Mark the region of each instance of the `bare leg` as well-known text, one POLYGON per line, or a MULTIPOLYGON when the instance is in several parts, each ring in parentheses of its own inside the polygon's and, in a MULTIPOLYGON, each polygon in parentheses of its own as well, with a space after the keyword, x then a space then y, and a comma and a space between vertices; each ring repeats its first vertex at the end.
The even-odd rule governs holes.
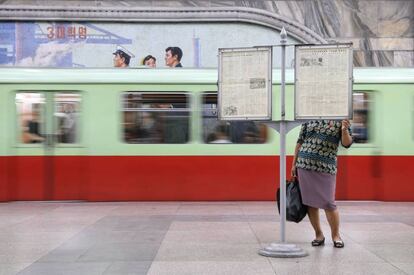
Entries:
POLYGON ((309 207, 308 205, 308 215, 313 228, 315 232, 315 238, 316 240, 320 240, 324 239, 324 236, 321 228, 319 216, 319 209, 317 208, 309 207))
POLYGON ((339 213, 337 209, 333 210, 325 210, 325 213, 329 224, 331 229, 331 233, 332 239, 333 241, 337 241, 341 240, 341 238, 339 232, 339 213))

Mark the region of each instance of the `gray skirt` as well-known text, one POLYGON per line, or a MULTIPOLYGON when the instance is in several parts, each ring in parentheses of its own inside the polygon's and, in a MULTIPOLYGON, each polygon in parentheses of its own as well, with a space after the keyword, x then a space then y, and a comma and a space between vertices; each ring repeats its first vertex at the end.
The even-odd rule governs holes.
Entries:
POLYGON ((300 185, 303 204, 307 205, 311 207, 324 209, 327 210, 336 210, 335 198, 336 176, 328 173, 324 173, 297 168, 297 173, 299 184, 300 185))

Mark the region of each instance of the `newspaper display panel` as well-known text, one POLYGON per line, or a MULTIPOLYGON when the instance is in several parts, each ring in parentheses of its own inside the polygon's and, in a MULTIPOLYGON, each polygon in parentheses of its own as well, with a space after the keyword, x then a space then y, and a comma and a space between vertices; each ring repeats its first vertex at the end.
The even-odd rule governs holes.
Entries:
POLYGON ((352 44, 334 44, 336 45, 298 46, 295 47, 295 119, 339 119, 352 118, 352 44))
POLYGON ((219 49, 219 67, 218 100, 218 115, 220 120, 272 120, 271 109, 272 69, 272 47, 256 47, 254 48, 243 48, 219 49))

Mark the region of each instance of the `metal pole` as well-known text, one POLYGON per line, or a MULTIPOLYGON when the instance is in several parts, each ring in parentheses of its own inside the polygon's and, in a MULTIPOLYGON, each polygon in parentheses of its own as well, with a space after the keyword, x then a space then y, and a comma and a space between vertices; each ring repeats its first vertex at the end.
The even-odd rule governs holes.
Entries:
POLYGON ((283 28, 280 35, 281 37, 281 88, 280 94, 281 104, 281 110, 280 133, 280 227, 280 239, 282 243, 286 243, 285 225, 286 227, 286 154, 285 150, 286 146, 285 142, 286 136, 285 111, 285 57, 287 38, 287 34, 285 28, 283 28))
POLYGON ((293 125, 297 125, 297 122, 287 121, 286 122, 285 115, 285 55, 287 38, 287 34, 285 28, 283 28, 280 35, 281 39, 281 92, 280 96, 281 100, 281 120, 277 122, 274 121, 266 124, 270 127, 278 130, 280 137, 280 243, 272 243, 264 248, 259 250, 260 255, 268 257, 288 258, 295 257, 303 257, 308 255, 307 252, 294 244, 290 244, 286 243, 286 232, 285 228, 286 224, 286 134, 293 125))

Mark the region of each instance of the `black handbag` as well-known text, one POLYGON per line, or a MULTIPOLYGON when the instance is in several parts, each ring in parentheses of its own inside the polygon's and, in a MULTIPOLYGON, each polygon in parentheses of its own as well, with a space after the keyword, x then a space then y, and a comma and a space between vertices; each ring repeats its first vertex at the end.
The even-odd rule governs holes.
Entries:
MULTIPOLYGON (((307 212, 307 206, 302 203, 302 199, 299 184, 296 177, 292 179, 286 181, 286 220, 298 223, 306 216, 307 212)), ((280 188, 278 188, 277 193, 277 205, 280 214, 280 188)))

